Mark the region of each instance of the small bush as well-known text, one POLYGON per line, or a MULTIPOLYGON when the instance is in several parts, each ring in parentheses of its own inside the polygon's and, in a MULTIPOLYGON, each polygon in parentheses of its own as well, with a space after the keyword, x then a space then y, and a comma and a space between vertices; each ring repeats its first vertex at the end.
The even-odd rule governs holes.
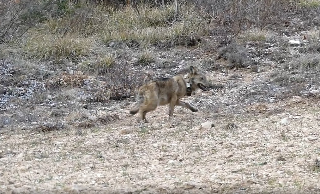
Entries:
POLYGON ((311 170, 314 172, 319 173, 320 171, 320 160, 319 159, 315 159, 313 163, 311 165, 311 170))
POLYGON ((320 58, 319 54, 305 54, 298 58, 291 61, 286 67, 287 70, 292 71, 299 70, 302 72, 308 71, 312 71, 314 73, 320 72, 320 58))
POLYGON ((115 58, 115 56, 110 54, 107 54, 106 56, 96 59, 94 60, 96 61, 85 61, 81 63, 80 64, 80 68, 84 71, 90 72, 91 73, 95 73, 98 75, 103 75, 107 73, 109 68, 113 67, 116 63, 115 58))
POLYGON ((67 59, 73 61, 78 61, 81 56, 88 55, 89 49, 93 46, 94 42, 92 39, 86 38, 79 38, 70 36, 60 37, 50 34, 47 35, 40 33, 35 32, 27 41, 24 46, 24 49, 29 57, 34 57, 39 59, 59 61, 60 60, 67 59))
POLYGON ((309 44, 305 50, 307 51, 305 52, 320 53, 320 44, 318 41, 317 43, 313 43, 309 44))
POLYGON ((106 80, 105 80, 107 85, 105 87, 109 89, 110 89, 110 99, 113 100, 119 100, 133 96, 136 89, 143 83, 143 79, 144 77, 142 72, 134 72, 130 69, 128 65, 124 64, 122 65, 115 65, 108 69, 108 71, 104 76, 106 80))
POLYGON ((221 59, 221 58, 228 61, 228 68, 232 69, 233 68, 244 68, 249 66, 252 62, 250 58, 249 59, 249 54, 245 48, 243 46, 233 43, 229 45, 228 46, 220 48, 218 52, 218 58, 216 59, 221 59))
POLYGON ((300 0, 299 3, 300 6, 310 8, 315 8, 320 6, 320 1, 318 0, 300 0))
POLYGON ((183 10, 179 16, 179 20, 175 20, 173 4, 162 8, 157 8, 139 7, 140 13, 139 15, 132 7, 128 7, 120 11, 116 11, 109 15, 109 20, 106 20, 105 27, 101 34, 103 41, 107 43, 111 41, 138 41, 142 46, 151 45, 157 45, 165 43, 169 46, 172 42, 175 46, 176 39, 180 37, 193 37, 196 35, 203 35, 209 31, 205 20, 197 14, 197 11, 192 8, 183 7, 183 10))
POLYGON ((313 29, 308 31, 307 31, 305 35, 306 39, 312 43, 318 43, 320 39, 320 30, 313 29))
POLYGON ((239 36, 240 39, 243 39, 244 42, 250 41, 257 42, 262 42, 267 40, 267 32, 262 30, 254 29, 253 30, 245 31, 241 34, 239 36))
POLYGON ((154 56, 149 52, 148 51, 143 53, 142 53, 138 59, 139 60, 135 63, 138 65, 148 65, 154 62, 155 62, 154 56))

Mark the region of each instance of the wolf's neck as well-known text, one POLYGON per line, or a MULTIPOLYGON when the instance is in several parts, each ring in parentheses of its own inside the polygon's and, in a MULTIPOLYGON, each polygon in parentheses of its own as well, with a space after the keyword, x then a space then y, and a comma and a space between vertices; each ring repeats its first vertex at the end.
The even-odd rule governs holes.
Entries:
POLYGON ((191 96, 192 92, 192 85, 189 79, 185 79, 186 85, 186 94, 187 96, 191 96))

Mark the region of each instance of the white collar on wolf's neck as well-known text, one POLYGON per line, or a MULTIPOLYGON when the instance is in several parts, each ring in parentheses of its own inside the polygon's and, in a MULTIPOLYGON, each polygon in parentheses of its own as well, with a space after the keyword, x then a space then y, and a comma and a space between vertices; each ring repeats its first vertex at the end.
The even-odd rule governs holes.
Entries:
POLYGON ((184 80, 186 84, 186 94, 187 96, 191 96, 192 92, 192 80, 187 76, 189 75, 185 75, 184 78, 184 80))
POLYGON ((186 92, 187 96, 191 96, 192 92, 191 83, 190 82, 186 82, 186 92))

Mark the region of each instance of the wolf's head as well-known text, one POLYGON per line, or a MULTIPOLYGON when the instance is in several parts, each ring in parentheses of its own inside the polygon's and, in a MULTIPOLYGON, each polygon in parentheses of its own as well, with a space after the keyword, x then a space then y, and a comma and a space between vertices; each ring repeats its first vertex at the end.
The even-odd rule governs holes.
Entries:
POLYGON ((190 70, 188 75, 187 77, 187 87, 192 87, 191 88, 193 92, 194 91, 198 88, 199 88, 204 91, 207 91, 209 89, 209 85, 206 77, 205 74, 198 70, 196 67, 190 66, 190 70), (189 86, 188 85, 189 83, 191 85, 189 86))

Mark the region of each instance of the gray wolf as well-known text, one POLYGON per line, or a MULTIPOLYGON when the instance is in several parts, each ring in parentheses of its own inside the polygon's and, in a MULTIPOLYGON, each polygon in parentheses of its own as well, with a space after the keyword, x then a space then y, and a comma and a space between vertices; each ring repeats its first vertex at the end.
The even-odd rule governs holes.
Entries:
POLYGON ((147 83, 140 87, 137 96, 137 104, 134 108, 130 110, 130 114, 135 115, 133 114, 139 113, 140 120, 147 122, 146 118, 146 114, 151 111, 155 110, 159 105, 165 105, 169 104, 169 119, 173 115, 174 107, 177 106, 181 106, 189 109, 193 112, 197 112, 198 110, 190 105, 190 104, 179 100, 186 96, 191 96, 198 88, 204 91, 208 91, 208 82, 206 76, 195 67, 191 66, 190 65, 189 72, 185 78, 181 75, 177 75, 171 78, 165 78, 154 81, 147 83))

